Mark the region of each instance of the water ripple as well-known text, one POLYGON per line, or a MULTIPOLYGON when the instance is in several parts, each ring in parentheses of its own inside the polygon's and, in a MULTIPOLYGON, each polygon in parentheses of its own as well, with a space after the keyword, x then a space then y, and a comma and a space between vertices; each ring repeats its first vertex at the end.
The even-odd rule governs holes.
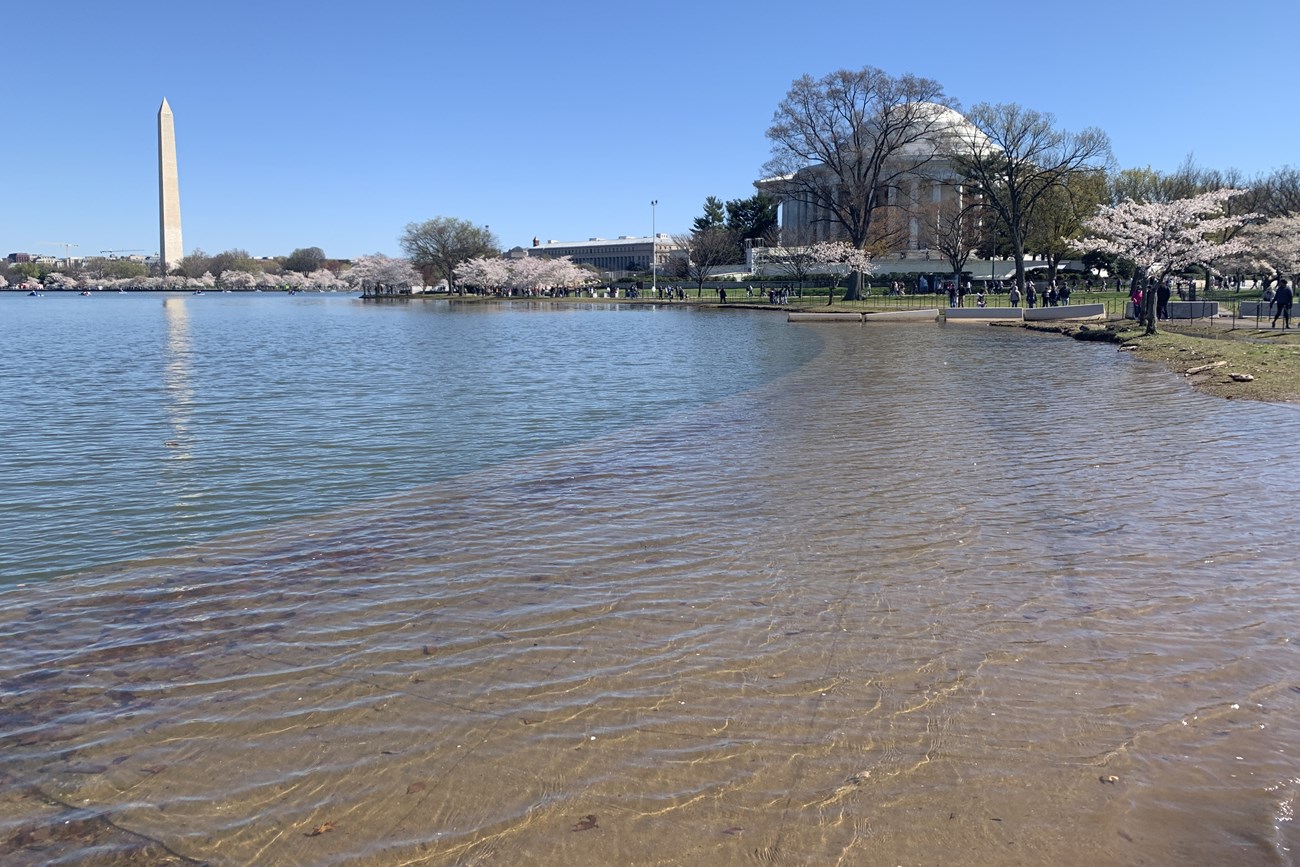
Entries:
POLYGON ((862 861, 933 863, 958 847, 975 863, 1059 863, 1290 860, 1300 690, 1295 687, 1293 557, 1265 519, 1289 508, 1276 464, 1261 473, 1248 445, 1296 431, 1297 416, 1281 408, 1228 405, 1193 394, 1162 372, 1106 349, 1001 330, 867 327, 821 331, 822 355, 782 376, 600 436, 573 439, 343 506, 84 573, 0 594, 0 733, 8 759, 0 777, 0 841, 75 861, 83 838, 118 856, 230 863, 712 863, 862 861), (81 808, 96 811, 81 835, 55 841, 49 829, 81 808))

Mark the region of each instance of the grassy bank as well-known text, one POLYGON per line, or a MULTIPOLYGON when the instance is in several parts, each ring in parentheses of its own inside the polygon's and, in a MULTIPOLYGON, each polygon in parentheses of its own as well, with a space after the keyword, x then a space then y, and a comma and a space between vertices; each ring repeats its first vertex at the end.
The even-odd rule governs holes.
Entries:
POLYGON ((1144 336, 1142 328, 1131 322, 1112 322, 1103 326, 1073 323, 1025 325, 1029 329, 1061 333, 1080 339, 1112 342, 1142 359, 1162 363, 1173 372, 1182 374, 1198 389, 1224 398, 1300 403, 1300 333, 1238 329, 1232 330, 1209 324, 1163 325, 1155 336, 1144 336))

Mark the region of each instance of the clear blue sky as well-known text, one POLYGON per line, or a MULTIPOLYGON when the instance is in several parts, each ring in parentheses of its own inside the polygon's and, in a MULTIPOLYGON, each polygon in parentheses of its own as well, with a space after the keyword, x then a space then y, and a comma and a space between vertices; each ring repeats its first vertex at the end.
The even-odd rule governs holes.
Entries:
POLYGON ((685 231, 707 196, 747 197, 770 150, 763 134, 793 78, 866 65, 936 78, 959 103, 1012 102, 1054 114, 1063 129, 1097 126, 1109 133, 1119 165, 1173 170, 1190 152, 1201 166, 1259 173, 1300 162, 1300 65, 1290 45, 1300 27, 1300 5, 1293 0, 1165 4, 1100 0, 1082 4, 1013 3, 717 2, 390 2, 347 4, 232 0, 218 4, 15 1, 6 7, 7 46, 0 83, 8 121, 0 142, 4 205, 0 209, 0 254, 23 251, 93 255, 104 249, 158 249, 155 114, 164 95, 176 114, 185 252, 243 248, 260 257, 317 245, 334 257, 400 252, 396 241, 406 223, 444 215, 489 225, 506 247, 542 240, 649 234, 655 198, 658 231, 685 231))

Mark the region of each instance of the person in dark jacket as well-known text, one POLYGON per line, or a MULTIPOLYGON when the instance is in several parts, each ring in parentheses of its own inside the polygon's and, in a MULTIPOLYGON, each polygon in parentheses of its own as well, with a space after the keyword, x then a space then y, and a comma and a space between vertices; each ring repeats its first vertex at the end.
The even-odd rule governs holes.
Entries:
POLYGON ((1275 328, 1279 317, 1283 319, 1285 329, 1289 329, 1292 303, 1294 299, 1293 291, 1286 279, 1280 280, 1273 301, 1275 308, 1275 312, 1272 323, 1275 328))

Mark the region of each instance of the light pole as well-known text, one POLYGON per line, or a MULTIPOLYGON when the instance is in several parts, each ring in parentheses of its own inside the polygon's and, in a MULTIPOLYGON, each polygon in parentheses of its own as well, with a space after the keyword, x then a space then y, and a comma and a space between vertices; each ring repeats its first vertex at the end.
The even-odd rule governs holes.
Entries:
POLYGON ((650 202, 652 209, 652 256, 651 260, 652 282, 652 291, 657 299, 657 227, 656 218, 657 198, 650 202))

